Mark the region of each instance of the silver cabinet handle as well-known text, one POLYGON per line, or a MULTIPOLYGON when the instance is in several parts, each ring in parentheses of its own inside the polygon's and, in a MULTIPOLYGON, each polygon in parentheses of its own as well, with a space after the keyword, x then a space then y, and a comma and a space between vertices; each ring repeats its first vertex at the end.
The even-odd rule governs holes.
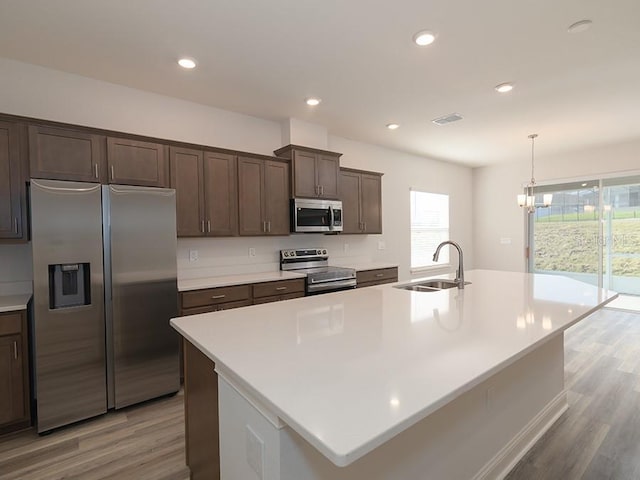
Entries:
POLYGON ((320 195, 323 196, 324 196, 324 186, 322 185, 320 185, 320 195))
POLYGON ((113 180, 115 175, 114 174, 114 167, 115 166, 111 165, 110 170, 111 176, 111 180, 113 180))
POLYGON ((363 230, 366 231, 367 229, 366 224, 367 226, 366 222, 363 222, 363 230))
POLYGON ((226 295, 224 294, 219 294, 221 295, 217 295, 211 296, 211 299, 221 299, 226 297, 226 295))
POLYGON ((285 286, 280 286, 282 287, 277 287, 276 290, 279 291, 285 290, 288 288, 285 286))
POLYGON ((209 220, 207 220, 207 232, 210 233, 211 231, 211 221, 209 220))
POLYGON ((95 178, 99 178, 98 168, 98 164, 96 164, 98 163, 94 164, 94 168, 95 178))
POLYGON ((271 221, 268 221, 267 224, 267 233, 270 233, 271 231, 271 221))
POLYGON ((202 233, 205 233, 205 222, 203 219, 201 222, 201 229, 202 233))
POLYGON ((17 235, 18 233, 18 218, 16 217, 14 217, 14 230, 17 235))
POLYGON ((13 343, 13 347, 14 359, 17 360, 18 358, 17 342, 15 340, 13 343))
POLYGON ((384 275, 383 273, 379 273, 374 276, 378 278, 380 277, 383 277, 384 275))

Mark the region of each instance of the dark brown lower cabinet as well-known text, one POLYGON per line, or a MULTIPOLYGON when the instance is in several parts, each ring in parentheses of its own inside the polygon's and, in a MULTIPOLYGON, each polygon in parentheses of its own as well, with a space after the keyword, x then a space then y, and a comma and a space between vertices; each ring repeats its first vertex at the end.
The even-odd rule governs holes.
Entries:
POLYGON ((185 370, 184 388, 185 404, 185 420, 186 462, 191 471, 191 480, 220 480, 218 394, 217 374, 214 370, 215 364, 188 341, 183 338, 183 358, 185 370))
POLYGON ((358 271, 356 275, 357 281, 357 288, 365 287, 396 282, 398 281, 398 267, 392 267, 390 268, 386 268, 362 271, 358 271))
POLYGON ((26 312, 22 311, 0 313, 0 434, 30 427, 29 390, 29 373, 26 316, 26 312))

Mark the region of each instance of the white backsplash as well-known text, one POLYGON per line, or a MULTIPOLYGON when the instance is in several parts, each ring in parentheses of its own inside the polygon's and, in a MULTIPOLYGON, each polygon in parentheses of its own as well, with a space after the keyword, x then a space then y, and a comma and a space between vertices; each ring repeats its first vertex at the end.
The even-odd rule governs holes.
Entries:
POLYGON ((10 295, 28 293, 32 293, 32 269, 31 244, 9 244, 5 245, 0 245, 0 295, 10 295))
POLYGON ((279 270, 279 250, 290 248, 324 248, 328 250, 330 263, 346 265, 350 262, 357 264, 369 262, 393 262, 394 259, 385 257, 386 250, 378 250, 378 242, 384 238, 380 235, 371 235, 367 236, 349 235, 297 234, 286 237, 244 237, 222 238, 178 238, 178 279, 198 278, 225 275, 274 271, 279 270), (198 260, 190 261, 190 251, 197 251, 198 260), (249 257, 249 249, 255 249, 255 257, 249 257))

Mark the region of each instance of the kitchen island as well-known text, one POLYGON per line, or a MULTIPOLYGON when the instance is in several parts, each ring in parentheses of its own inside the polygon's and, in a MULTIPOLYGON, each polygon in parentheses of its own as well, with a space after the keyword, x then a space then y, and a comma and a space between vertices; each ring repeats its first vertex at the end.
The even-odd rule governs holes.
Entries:
MULTIPOLYGON (((221 478, 225 480, 262 478, 266 480, 440 479, 501 478, 567 408, 564 386, 563 331, 615 298, 617 294, 563 277, 482 270, 467 271, 468 287, 431 292, 408 291, 391 284, 176 319, 171 322, 190 345, 215 364, 215 371, 199 370, 193 374, 217 377, 221 478)), ((211 462, 216 461, 216 452, 211 451, 211 462)))

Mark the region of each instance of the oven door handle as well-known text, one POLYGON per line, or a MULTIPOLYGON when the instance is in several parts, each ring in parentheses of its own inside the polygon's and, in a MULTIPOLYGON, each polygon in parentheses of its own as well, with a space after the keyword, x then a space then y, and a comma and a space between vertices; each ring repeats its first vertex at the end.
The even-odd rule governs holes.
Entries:
POLYGON ((357 278, 353 277, 338 277, 340 278, 336 278, 329 280, 314 281, 312 278, 309 282, 309 283, 314 284, 329 284, 336 283, 344 281, 351 281, 355 283, 357 278))
POLYGON ((323 290, 329 291, 338 289, 351 287, 354 288, 356 287, 356 279, 347 279, 349 280, 333 281, 320 283, 310 284, 308 285, 307 290, 308 292, 325 291, 323 290))

